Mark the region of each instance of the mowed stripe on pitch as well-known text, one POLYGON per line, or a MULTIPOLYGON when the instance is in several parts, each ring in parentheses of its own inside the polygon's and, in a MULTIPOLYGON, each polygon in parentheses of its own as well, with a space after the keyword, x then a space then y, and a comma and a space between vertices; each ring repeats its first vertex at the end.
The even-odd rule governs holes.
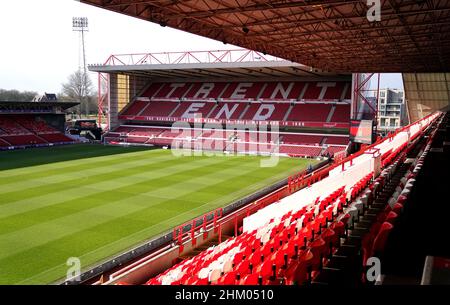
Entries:
MULTIPOLYGON (((88 239, 95 239, 95 236, 98 236, 99 230, 101 230, 101 228, 111 227, 110 224, 109 225, 105 227, 105 226, 96 227, 95 230, 90 230, 90 233, 95 232, 94 236, 90 236, 93 237, 88 239)), ((171 205, 173 206, 175 215, 179 214, 183 209, 184 208, 179 205, 175 205, 177 206, 171 205)), ((55 244, 55 246, 65 244, 64 241, 65 238, 61 240, 58 240, 55 244)), ((80 236, 85 236, 84 232, 79 234, 74 234, 76 235, 72 237, 76 239, 80 236)), ((111 232, 109 229, 106 233, 105 231, 105 236, 103 237, 111 237, 111 232)), ((137 217, 142 214, 140 213, 139 213, 132 218, 135 220, 134 224, 136 221, 137 217)), ((155 217, 157 213, 152 213, 155 211, 152 211, 151 215, 147 215, 155 217)), ((148 220, 145 221, 145 226, 146 226, 150 225, 148 220)), ((126 220, 126 223, 128 223, 128 226, 121 226, 130 228, 130 226, 128 222, 130 220, 126 220)), ((184 204, 186 200, 181 200, 180 203, 184 204)), ((192 214, 192 215, 188 217, 193 217, 197 215, 199 214, 192 214)), ((163 203, 163 207, 165 207, 167 203, 163 203)), ((67 258, 66 254, 62 256, 67 258)), ((75 242, 75 244, 79 245, 79 243, 75 242)), ((187 208, 191 209, 192 205, 191 206, 187 208)), ((122 222, 121 224, 117 224, 119 225, 123 225, 122 222)), ((104 253, 108 253, 109 250, 104 253)), ((115 250, 120 249, 120 247, 115 250)), ((172 203, 174 203, 173 201, 172 199, 172 203)), ((163 209, 163 211, 165 210, 167 209, 163 209)), ((180 221, 176 222, 179 223, 180 221)), ((19 258, 20 256, 16 257, 19 258)), ((111 226, 114 227, 116 226, 111 226)), ((52 248, 54 247, 49 247, 52 248)))
MULTIPOLYGON (((142 179, 157 179, 179 172, 197 168, 198 162, 202 166, 208 164, 214 164, 221 161, 213 158, 204 158, 177 160, 169 155, 161 162, 141 161, 143 165, 127 169, 119 165, 119 169, 113 171, 116 175, 110 174, 100 177, 88 176, 82 180, 80 184, 69 184, 65 189, 63 184, 59 186, 64 188, 54 190, 50 188, 48 191, 38 192, 46 189, 40 188, 36 189, 37 193, 29 199, 28 190, 15 194, 17 197, 12 196, 11 203, 3 199, 4 204, 0 206, 0 218, 13 215, 59 203, 63 199, 71 199, 82 198, 91 194, 95 194, 99 190, 109 190, 115 187, 131 186, 134 184, 144 182, 142 179), (61 198, 61 194, 64 194, 65 198, 61 198), (145 169, 149 170, 148 174, 145 169), (153 175, 149 178, 149 174, 153 175)), ((117 165, 111 165, 113 168, 117 165)))
MULTIPOLYGON (((102 162, 123 162, 123 158, 132 158, 145 152, 149 152, 148 148, 147 150, 128 152, 125 150, 119 151, 115 154, 103 156, 86 157, 84 153, 80 152, 78 155, 81 158, 77 159, 77 155, 78 154, 73 155, 74 160, 58 161, 29 166, 22 167, 15 169, 1 169, 8 166, 10 162, 6 163, 0 161, 0 169, 2 172, 0 179, 0 184, 7 183, 10 181, 19 180, 23 178, 29 178, 31 177, 26 175, 34 175, 37 177, 44 172, 48 172, 50 174, 61 174, 61 171, 66 172, 75 171, 79 169, 86 169, 97 165, 101 166, 102 162)), ((159 154, 166 155, 166 151, 164 153, 160 150, 154 150, 155 156, 159 154)), ((60 151, 59 154, 65 155, 65 152, 60 151)), ((83 146, 84 149, 88 149, 91 147, 83 146)), ((14 163, 15 159, 11 162, 14 163)), ((6 155, 6 161, 8 158, 6 155)))
MULTIPOLYGON (((64 209, 64 213, 79 210, 79 204, 83 205, 86 201, 88 209, 94 206, 89 201, 96 198, 103 199, 107 203, 112 193, 122 194, 128 196, 132 195, 134 191, 139 195, 143 189, 157 188, 168 179, 172 176, 176 179, 181 176, 183 176, 183 172, 187 172, 201 167, 217 165, 221 160, 211 158, 207 159, 200 158, 194 161, 181 163, 173 162, 168 165, 161 164, 161 167, 150 171, 150 169, 156 168, 152 165, 142 165, 139 170, 134 170, 130 172, 124 169, 120 175, 112 175, 105 180, 95 180, 87 185, 80 185, 76 188, 68 187, 68 190, 60 190, 39 195, 8 204, 0 207, 0 219, 15 216, 19 217, 23 221, 27 216, 34 217, 33 213, 51 216, 54 211, 59 208, 64 209), (144 171, 149 170, 148 174, 144 171)), ((0 223, 0 234, 3 232, 0 223)), ((173 183, 169 180, 167 184, 173 183)))
POLYGON ((199 172, 199 168, 205 173, 219 167, 219 163, 224 161, 222 159, 208 158, 174 165, 160 169, 151 172, 151 178, 143 173, 112 179, 65 192, 59 192, 55 194, 44 195, 29 199, 20 202, 20 207, 17 202, 7 207, 0 207, 1 216, 0 233, 4 233, 16 230, 53 219, 66 216, 71 213, 77 212, 84 209, 90 209, 123 197, 132 199, 134 194, 145 195, 143 191, 156 190, 165 186, 170 188, 178 182, 190 179, 192 170, 199 172))
MULTIPOLYGON (((27 189, 27 192, 35 188, 43 185, 57 188, 59 183, 67 182, 67 184, 79 182, 87 177, 95 179, 95 175, 108 174, 123 170, 141 166, 147 164, 149 165, 161 162, 166 162, 178 163, 176 159, 166 153, 162 154, 155 151, 151 152, 153 157, 149 158, 148 151, 130 154, 125 154, 122 159, 104 160, 108 157, 98 157, 86 160, 88 164, 83 164, 71 166, 61 166, 53 164, 48 166, 56 167, 53 169, 48 169, 47 166, 39 166, 28 168, 27 171, 19 175, 14 175, 11 177, 4 177, 0 178, 0 192, 11 192, 27 189)), ((0 205, 8 200, 0 199, 0 205)), ((73 162, 63 162, 62 165, 73 162)), ((165 165, 161 163, 161 168, 165 165)))
MULTIPOLYGON (((147 185, 147 181, 140 182, 141 192, 137 194, 130 193, 126 190, 129 186, 122 187, 125 189, 112 189, 108 191, 114 193, 114 198, 98 202, 99 205, 77 212, 49 221, 43 222, 29 227, 0 235, 0 260, 5 257, 18 253, 30 248, 42 245, 69 234, 85 230, 91 227, 108 221, 118 217, 124 217, 129 214, 145 209, 158 208, 171 209, 171 206, 166 206, 165 203, 173 199, 181 199, 189 194, 214 185, 219 184, 231 178, 236 177, 236 175, 227 175, 227 171, 236 174, 236 169, 232 168, 216 169, 220 163, 226 163, 230 164, 234 160, 225 159, 217 163, 210 164, 200 168, 202 175, 198 177, 191 177, 189 181, 185 181, 174 183, 170 179, 168 185, 147 185), (152 202, 145 196, 152 196, 165 195, 167 199, 152 200, 152 202), (40 237, 30 240, 29 237, 35 235, 35 232, 40 232, 40 237), (213 166, 215 170, 211 173, 207 169, 213 166), (178 192, 172 192, 175 188, 178 192)), ((245 175, 256 170, 253 168, 247 169, 240 167, 239 170, 240 175, 245 175)), ((186 207, 192 207, 193 201, 185 204, 186 207)), ((132 187, 136 187, 135 183, 132 187)))
MULTIPOLYGON (((299 168, 304 165, 284 160, 277 169, 259 169, 259 157, 216 157, 174 158, 169 151, 158 150, 133 153, 132 162, 126 153, 121 158, 116 155, 97 158, 103 160, 73 160, 78 164, 89 161, 89 167, 80 169, 69 161, 61 163, 65 165, 56 171, 55 163, 18 169, 19 174, 14 174, 12 170, 5 171, 12 177, 28 177, 32 186, 39 172, 47 174, 47 183, 59 185, 58 179, 62 179, 66 182, 80 182, 77 188, 70 188, 65 192, 59 189, 53 193, 42 184, 50 193, 43 195, 30 196, 24 199, 11 203, 10 217, 2 219, 0 228, 0 251, 0 274, 6 274, 7 278, 0 277, 0 283, 20 282, 25 283, 51 282, 64 274, 66 259, 71 256, 83 257, 83 267, 112 255, 185 221, 224 204, 261 186, 272 175, 281 177, 280 172, 286 172, 295 167, 299 168), (93 183, 82 183, 77 179, 86 175, 93 183), (75 170, 66 177, 62 168, 75 170), (7 246, 8 254, 2 256, 4 247, 7 246), (148 154, 149 159, 146 163, 143 154, 148 154), (112 175, 105 181, 103 174, 112 175), (141 162, 145 163, 138 171, 141 162), (108 158, 112 158, 111 165, 109 163, 108 158), (14 214, 13 205, 17 209, 14 214), (93 182, 99 179, 104 181, 93 182)), ((7 204, 0 207, 0 215, 4 215, 1 208, 6 208, 7 204)))
MULTIPOLYGON (((43 255, 45 258, 47 249, 53 249, 65 244, 64 250, 69 250, 72 244, 67 240, 72 240, 77 246, 77 250, 82 250, 83 243, 75 241, 79 240, 82 235, 90 241, 104 241, 110 237, 112 246, 119 236, 111 236, 111 227, 117 228, 123 228, 121 236, 125 236, 127 240, 123 240, 128 244, 131 242, 138 242, 151 234, 155 234, 164 223, 170 224, 170 226, 181 223, 184 219, 182 217, 189 219, 205 211, 211 210, 207 203, 199 206, 201 209, 193 208, 193 206, 186 206, 184 198, 180 200, 173 200, 159 204, 161 208, 155 208, 140 212, 134 213, 132 216, 133 222, 129 222, 130 217, 122 218, 118 218, 106 224, 97 226, 91 229, 87 232, 83 232, 62 238, 47 245, 42 250, 44 251, 43 255), (165 221, 159 222, 155 220, 162 216, 167 220, 167 204, 171 202, 172 213, 169 215, 174 215, 170 222, 165 221), (139 235, 135 235, 133 239, 130 236, 134 234, 133 230, 136 228, 146 228, 150 226, 151 230, 144 229, 139 235), (188 213, 180 214, 187 209, 188 213)), ((81 255, 83 263, 93 260, 92 257, 101 257, 119 251, 125 244, 116 244, 115 247, 103 247, 103 251, 99 253, 91 252, 90 255, 81 255)), ((75 253, 70 251, 62 253, 60 262, 62 270, 65 268, 64 263, 67 258, 75 253)), ((32 252, 30 251, 42 253, 38 247, 29 251, 30 253, 23 253, 23 263, 27 264, 26 259, 32 252)), ((14 257, 20 259, 22 253, 14 257)), ((209 190, 209 187, 204 188, 209 190)))

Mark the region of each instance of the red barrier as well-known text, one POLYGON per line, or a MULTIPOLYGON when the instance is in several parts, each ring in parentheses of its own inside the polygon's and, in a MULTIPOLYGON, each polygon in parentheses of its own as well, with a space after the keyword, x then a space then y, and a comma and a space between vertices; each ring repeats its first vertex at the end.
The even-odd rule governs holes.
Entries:
POLYGON ((203 237, 205 240, 208 236, 207 230, 207 226, 212 224, 215 232, 217 232, 219 223, 218 224, 218 220, 223 217, 223 208, 219 208, 203 215, 174 228, 173 235, 173 240, 177 242, 180 247, 180 254, 183 250, 183 239, 189 236, 192 242, 192 246, 196 246, 196 240, 195 235, 198 230, 202 229, 203 233, 203 237), (183 232, 184 227, 189 226, 190 224, 190 228, 189 232, 183 232), (211 216, 213 217, 210 221, 206 220, 211 216), (197 223, 201 220, 199 224, 197 223))

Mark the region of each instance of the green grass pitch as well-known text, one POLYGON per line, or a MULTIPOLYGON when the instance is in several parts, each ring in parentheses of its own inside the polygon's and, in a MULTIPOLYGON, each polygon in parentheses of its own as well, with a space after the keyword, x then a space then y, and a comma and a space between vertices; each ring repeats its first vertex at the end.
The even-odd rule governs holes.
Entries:
POLYGON ((71 146, 0 152, 0 284, 42 284, 53 283, 65 278, 67 269, 66 262, 69 257, 79 257, 84 270, 91 266, 169 230, 178 225, 214 209, 225 205, 304 168, 315 160, 281 158, 276 167, 266 168, 260 167, 261 156, 208 156, 175 157, 169 150, 93 145, 76 145, 71 146))

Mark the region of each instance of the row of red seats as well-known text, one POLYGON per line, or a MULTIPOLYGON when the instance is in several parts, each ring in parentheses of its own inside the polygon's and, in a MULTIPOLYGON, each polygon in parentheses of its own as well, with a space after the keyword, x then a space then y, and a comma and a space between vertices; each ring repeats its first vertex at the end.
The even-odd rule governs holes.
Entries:
POLYGON ((277 99, 281 100, 300 99, 314 100, 323 99, 351 99, 350 82, 247 82, 243 83, 235 82, 212 82, 205 83, 197 82, 195 83, 152 83, 143 94, 143 97, 154 98, 168 98, 177 99, 181 98, 201 100, 202 99, 217 99, 217 98, 242 100, 253 99, 277 99))
MULTIPOLYGON (((331 247, 335 247, 339 241, 339 237, 344 233, 344 222, 335 222, 327 228, 328 224, 336 218, 335 208, 339 205, 342 210, 346 195, 343 187, 331 194, 310 209, 304 208, 297 212, 284 215, 279 223, 271 230, 269 240, 264 243, 259 239, 255 238, 256 231, 238 236, 233 243, 239 243, 245 245, 244 250, 234 256, 232 270, 214 279, 211 283, 222 284, 270 284, 280 279, 286 283, 298 282, 302 278, 307 279, 307 270, 313 271, 318 270, 323 263, 323 259, 330 253, 331 247), (301 274, 300 270, 306 271, 301 274)), ((173 284, 205 284, 209 281, 205 279, 198 279, 192 276, 192 271, 197 271, 224 253, 220 252, 210 259, 197 264, 199 259, 195 259, 196 270, 187 269, 183 278, 176 280, 173 284)), ((171 271, 166 271, 165 273, 149 281, 148 284, 162 283, 158 280, 171 271)), ((203 252, 200 257, 204 258, 205 254, 203 252)), ((272 219, 271 224, 276 220, 272 219)), ((188 265, 193 265, 193 261, 188 265)))
POLYGON ((22 135, 31 134, 31 132, 22 126, 15 122, 15 120, 9 117, 4 116, 0 116, 0 130, 3 130, 3 133, 7 135, 22 135))
POLYGON ((52 133, 59 132, 45 123, 47 122, 40 120, 35 120, 35 118, 31 116, 16 116, 12 118, 19 124, 25 128, 37 134, 46 133, 52 133))
MULTIPOLYGON (((260 142, 261 140, 262 134, 256 132, 225 130, 193 130, 183 131, 183 135, 188 135, 191 137, 210 138, 228 139, 234 135, 239 140, 245 142, 260 142)), ((264 133, 264 142, 278 140, 285 144, 302 145, 316 145, 321 143, 324 137, 323 135, 312 135, 288 133, 273 134, 269 132, 270 133, 264 133)), ((171 132, 170 128, 159 128, 140 126, 120 126, 114 130, 113 133, 119 133, 127 135, 134 135, 150 137, 155 136, 168 137, 172 137, 174 138, 182 134, 181 132, 171 132)), ((327 136, 327 144, 347 145, 348 137, 327 136)))
POLYGON ((351 193, 351 200, 353 201, 361 192, 364 189, 369 185, 372 180, 373 176, 373 172, 372 172, 365 176, 353 186, 351 193))
MULTIPOLYGON (((214 284, 275 284, 280 280, 285 284, 300 283, 311 279, 313 273, 318 271, 327 258, 339 245, 340 238, 344 233, 346 223, 350 217, 349 213, 343 216, 340 221, 336 221, 339 212, 343 212, 343 207, 347 206, 345 188, 342 187, 315 205, 314 209, 309 209, 304 208, 293 214, 289 213, 283 216, 279 224, 272 231, 268 243, 264 243, 252 237, 256 231, 240 235, 236 240, 244 239, 245 249, 241 254, 236 255, 233 261, 233 269, 225 274, 214 279, 214 284), (299 227, 297 222, 300 218, 302 226, 299 227), (334 221, 328 228, 328 222, 334 221), (284 221, 289 218, 288 224, 284 221)), ((373 172, 359 180, 353 190, 353 194, 358 196, 370 182, 373 172)), ((187 281, 175 281, 175 284, 209 284, 209 280, 205 278, 201 279, 189 277, 187 281)), ((158 276, 150 280, 147 284, 156 284, 161 283, 158 276)), ((212 260, 221 255, 217 254, 212 260)), ((198 270, 203 266, 197 266, 198 270)), ((159 276, 164 276, 167 272, 159 276)), ((208 259, 207 263, 212 262, 208 259)))
POLYGON ((154 101, 148 102, 136 100, 122 111, 119 115, 126 116, 156 117, 160 120, 166 117, 168 122, 176 118, 193 118, 195 114, 207 119, 224 120, 268 121, 310 122, 348 123, 350 116, 350 105, 327 103, 296 104, 292 106, 287 103, 263 103, 259 102, 249 103, 230 102, 226 103, 222 102, 218 103, 210 101, 198 102, 186 101, 182 102, 164 101, 154 101), (331 111, 333 111, 333 115, 329 118, 331 111))
MULTIPOLYGON (((311 157, 320 156, 324 148, 320 146, 303 145, 299 146, 293 141, 304 141, 306 138, 312 145, 314 139, 320 140, 324 136, 315 136, 301 135, 297 136, 293 134, 282 133, 278 136, 270 133, 262 135, 258 133, 252 133, 244 131, 222 130, 224 131, 210 130, 202 131, 192 130, 175 132, 168 128, 163 128, 120 126, 115 131, 108 134, 104 137, 108 141, 112 141, 133 143, 140 144, 167 145, 175 145, 178 147, 212 150, 225 150, 233 152, 240 152, 255 151, 267 153, 273 152, 276 147, 276 143, 271 143, 279 138, 283 139, 286 138, 291 142, 296 144, 286 145, 283 144, 279 146, 279 153, 287 154, 292 156, 311 157), (258 144, 244 144, 246 143, 260 143, 258 144), (193 141, 191 138, 197 138, 193 141)), ((346 149, 342 146, 331 146, 326 149, 331 155, 346 149)), ((314 143, 319 144, 320 142, 314 143)))
POLYGON ((72 142, 72 140, 48 125, 43 121, 38 121, 32 116, 24 115, 16 116, 0 116, 0 147, 22 146, 29 145, 46 144, 51 143, 72 142))
POLYGON ((324 148, 320 146, 314 147, 316 146, 304 146, 284 145, 280 145, 279 149, 279 153, 286 154, 287 154, 291 156, 310 157, 315 157, 320 156, 323 149, 324 148))
MULTIPOLYGON (((410 195, 411 189, 415 183, 415 179, 423 164, 425 158, 431 146, 428 144, 421 155, 416 162, 412 163, 410 167, 404 176, 400 181, 394 193, 383 211, 377 215, 376 221, 371 226, 368 233, 363 237, 361 249, 362 249, 363 263, 364 270, 367 270, 368 266, 368 259, 371 257, 382 257, 389 235, 393 230, 398 217, 402 214, 405 205, 410 195)), ((392 162, 394 162, 391 166, 397 166, 399 162, 404 162, 405 156, 399 155, 407 148, 407 144, 400 147, 387 157, 385 164, 392 162)), ((378 183, 384 184, 386 180, 386 176, 379 176, 376 181, 378 183)), ((363 273, 362 280, 365 283, 365 276, 363 273)))
MULTIPOLYGON (((301 283, 311 279, 313 272, 320 271, 322 264, 326 264, 326 257, 339 247, 339 232, 345 231, 345 223, 351 218, 350 214, 346 214, 339 220, 335 218, 347 204, 346 199, 347 195, 342 189, 337 191, 327 198, 314 205, 315 208, 304 208, 297 212, 284 215, 281 220, 270 232, 270 236, 266 241, 256 238, 257 230, 250 233, 245 233, 235 239, 243 238, 245 247, 233 262, 231 269, 224 274, 218 273, 213 280, 204 278, 192 280, 197 283, 240 284, 264 284, 285 283, 301 283), (334 221, 328 226, 329 221, 334 221)), ((408 188, 414 180, 414 176, 421 167, 420 160, 412 173, 407 173, 406 178, 410 179, 401 184, 405 189, 398 198, 398 202, 392 206, 388 206, 377 216, 377 220, 363 239, 363 249, 366 258, 384 247, 387 236, 392 229, 396 218, 403 208, 402 202, 408 194, 408 188)), ((404 161, 404 153, 397 149, 393 154, 389 167, 385 168, 380 176, 372 182, 372 173, 362 178, 352 189, 350 198, 355 199, 367 188, 374 193, 390 180, 390 173, 395 172, 395 168, 404 161)), ((151 285, 159 282, 160 276, 147 282, 151 285)), ((221 252, 215 254, 213 261, 221 256, 221 252)), ((187 284, 180 281, 175 281, 175 284, 187 284)))
POLYGON ((385 167, 393 162, 394 159, 407 147, 408 143, 405 143, 403 144, 393 151, 387 153, 387 156, 383 156, 382 159, 382 167, 385 167))
POLYGON ((339 153, 346 150, 347 149, 346 147, 338 146, 328 146, 324 153, 322 154, 327 155, 333 156, 337 153, 339 153))

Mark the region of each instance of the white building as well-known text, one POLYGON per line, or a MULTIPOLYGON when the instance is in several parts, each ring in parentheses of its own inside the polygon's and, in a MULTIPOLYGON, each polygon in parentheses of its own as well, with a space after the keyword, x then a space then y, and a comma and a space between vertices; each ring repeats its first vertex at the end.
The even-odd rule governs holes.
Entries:
POLYGON ((378 114, 378 130, 382 132, 388 132, 393 131, 399 128, 408 124, 407 119, 405 103, 404 92, 403 90, 387 88, 383 89, 380 89, 379 93, 378 114))

